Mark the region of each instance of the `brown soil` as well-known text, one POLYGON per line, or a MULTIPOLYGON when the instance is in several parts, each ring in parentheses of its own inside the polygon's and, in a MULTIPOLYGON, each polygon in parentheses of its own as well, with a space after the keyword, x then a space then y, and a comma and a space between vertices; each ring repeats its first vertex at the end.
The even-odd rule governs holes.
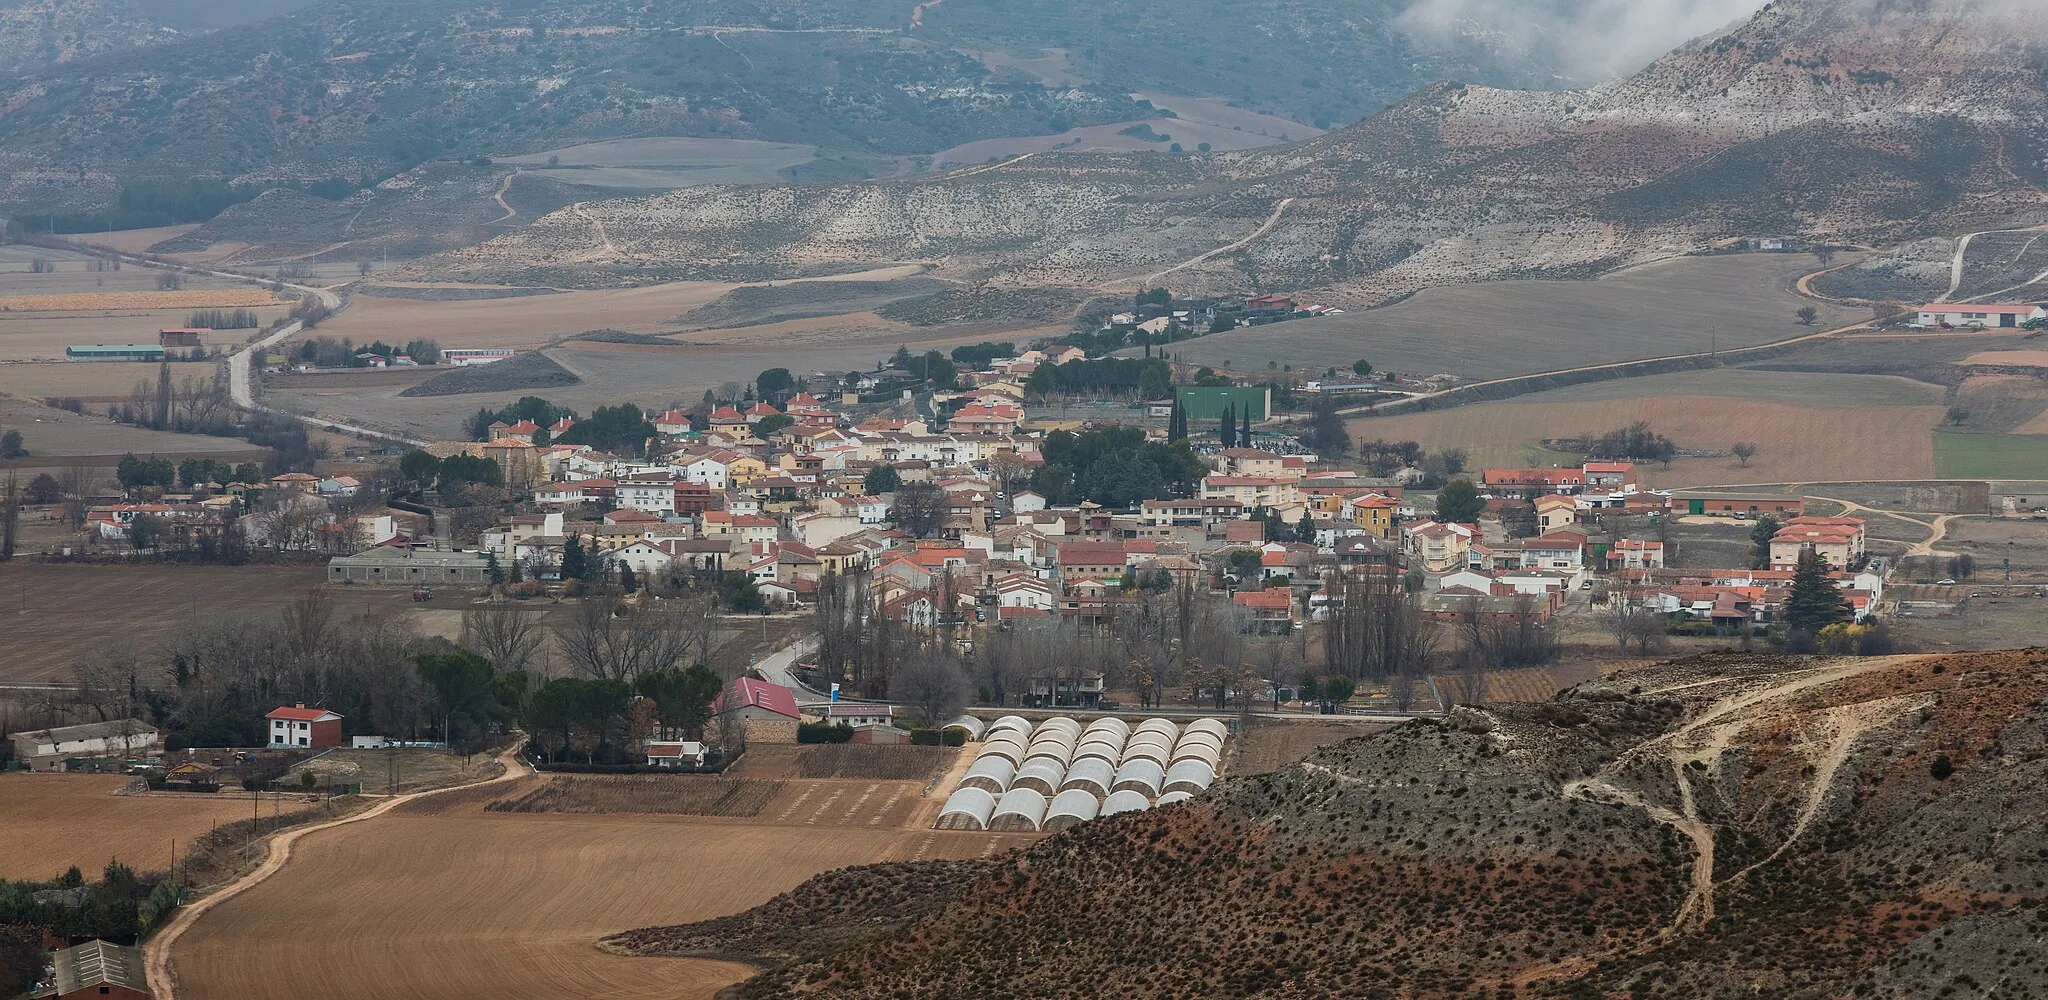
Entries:
MULTIPOLYGON (((116 795, 133 780, 120 774, 0 773, 0 817, 5 817, 7 850, 0 852, 0 878, 48 879, 75 865, 92 878, 111 860, 118 859, 138 870, 162 870, 169 865, 174 840, 181 855, 190 847, 191 840, 213 829, 216 824, 249 819, 257 807, 265 818, 271 817, 273 805, 267 799, 258 806, 246 792, 226 791, 212 795, 160 792, 116 795)), ((297 803, 286 800, 286 813, 299 807, 297 803)))

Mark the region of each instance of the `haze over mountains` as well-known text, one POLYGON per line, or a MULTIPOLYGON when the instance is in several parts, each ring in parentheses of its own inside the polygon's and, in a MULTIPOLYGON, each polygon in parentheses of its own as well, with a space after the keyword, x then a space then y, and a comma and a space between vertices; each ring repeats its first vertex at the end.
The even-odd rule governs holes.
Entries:
POLYGON ((1312 289, 1340 302, 1370 305, 1445 281, 1580 276, 1746 234, 1788 234, 1859 243, 1988 223, 2039 221, 2048 173, 2048 55, 2041 9, 1985 0, 1784 0, 1725 33, 1690 42, 1631 77, 1578 92, 1522 92, 1453 83, 1430 88, 1364 122, 1293 146, 1208 156, 1046 153, 1008 164, 907 181, 786 188, 701 188, 559 213, 453 259, 471 277, 596 282, 701 274, 787 275, 905 257, 936 259, 949 276, 1007 284, 1135 285, 1171 270, 1180 285, 1312 289))
MULTIPOLYGON (((1209 95, 1323 128, 1345 125, 1446 77, 1520 88, 1590 82, 1584 49, 1608 40, 1585 32, 1584 0, 1520 4, 1513 20, 1417 0, 1297 0, 1256 4, 1119 0, 1095 5, 1022 0, 960 0, 919 6, 906 0, 693 0, 670 2, 523 0, 483 5, 472 0, 267 0, 173 4, 165 0, 8 0, 0 5, 0 66, 20 73, 0 86, 0 203, 23 209, 89 208, 109 202, 120 182, 210 176, 249 181, 384 178, 434 156, 513 155, 595 139, 644 136, 734 137, 814 144, 830 152, 880 158, 865 168, 885 172, 891 156, 928 154, 971 139, 1060 132, 1071 127, 1149 117, 1132 92, 1209 95)), ((1668 0, 1687 9, 1720 9, 1730 0, 1668 0)), ((1660 44, 1679 41, 1682 24, 1668 24, 1660 44)))

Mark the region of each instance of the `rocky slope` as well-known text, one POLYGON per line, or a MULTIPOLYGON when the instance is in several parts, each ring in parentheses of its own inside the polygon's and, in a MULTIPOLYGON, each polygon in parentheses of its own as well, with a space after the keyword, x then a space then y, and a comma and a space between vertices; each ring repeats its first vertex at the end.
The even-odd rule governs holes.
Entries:
POLYGON ((119 51, 180 42, 225 27, 254 21, 310 4, 315 0, 0 0, 0 73, 24 72, 119 51))
POLYGON ((1303 288, 1340 302, 1373 304, 1442 282, 1528 277, 1573 277, 1750 234, 1796 234, 1843 241, 1897 241, 1930 232, 2048 220, 2048 12, 2008 0, 1782 0, 1726 33, 1691 43, 1629 79, 1583 92, 1531 93, 1452 84, 1434 87, 1361 123, 1285 149, 1213 156, 1050 154, 913 181, 784 188, 700 188, 561 211, 523 232, 439 262, 479 279, 518 278, 523 267, 593 284, 682 276, 798 274, 883 260, 941 259, 948 276, 1001 283, 1083 285, 1167 281, 1179 288, 1303 288))
POLYGON ((629 932, 606 943, 629 953, 746 956, 771 968, 735 990, 743 997, 1321 997, 2024 997, 2048 992, 2048 811, 2038 789, 2048 773, 2048 650, 1844 661, 1724 654, 1641 669, 1568 691, 1549 703, 1474 709, 1328 748, 1274 774, 1229 780, 1191 803, 1092 823, 991 861, 855 869, 829 874, 749 913, 697 925, 629 932))

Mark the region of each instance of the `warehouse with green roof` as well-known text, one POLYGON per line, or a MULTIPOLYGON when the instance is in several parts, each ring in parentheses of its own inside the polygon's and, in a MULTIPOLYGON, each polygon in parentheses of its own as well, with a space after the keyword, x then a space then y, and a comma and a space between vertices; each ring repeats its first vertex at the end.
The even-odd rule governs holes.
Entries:
POLYGON ((160 361, 165 359, 165 349, 159 344, 92 344, 88 345, 71 345, 66 347, 66 358, 72 360, 101 361, 160 361))

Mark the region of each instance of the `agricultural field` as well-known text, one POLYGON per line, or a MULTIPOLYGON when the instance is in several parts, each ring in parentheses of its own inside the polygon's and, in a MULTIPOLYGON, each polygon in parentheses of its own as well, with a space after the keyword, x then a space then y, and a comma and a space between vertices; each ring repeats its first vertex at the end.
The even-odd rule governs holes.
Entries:
POLYGON ((1933 435, 1936 473, 1941 479, 2048 479, 2048 434, 2002 435, 1942 431, 1933 435))
POLYGON ((1514 281, 1428 289, 1399 304, 1332 317, 1245 328, 1173 345, 1176 360, 1241 370, 1288 366, 1298 369, 1346 368, 1363 358, 1379 369, 1416 374, 1448 373, 1467 379, 1490 379, 1577 367, 1769 344, 1867 319, 1871 314, 1801 297, 1790 286, 1816 266, 1810 257, 1761 254, 1682 258, 1630 269, 1590 281, 1514 281), (1798 326, 1794 313, 1809 304, 1821 313, 1814 327, 1798 326))
MULTIPOLYGON (((2048 600, 2038 596, 1962 596, 1952 613, 1942 614, 1922 612, 1893 619, 1891 625, 1900 639, 1914 649, 1926 652, 1948 652, 1966 650, 1998 650, 2037 647, 2048 643, 2048 600)), ((1968 594, 1976 591, 1964 588, 1954 588, 1968 594)))
MULTIPOLYGON (((1051 135, 990 138, 958 145, 932 155, 934 169, 969 166, 1048 150, 1089 151, 1148 151, 1167 152, 1177 143, 1184 152, 1195 153, 1204 142, 1215 151, 1239 150, 1280 143, 1280 138, 1186 119, 1156 118, 1082 127, 1051 135), (1166 137, 1149 141, 1142 135, 1124 134, 1134 127, 1148 128, 1152 136, 1166 137)), ((1292 134, 1299 139, 1316 133, 1315 129, 1302 125, 1301 130, 1292 134)))
MULTIPOLYGON (((2014 519, 1971 518, 1951 519, 1945 536, 1934 546, 1940 551, 1971 555, 1975 559, 1976 573, 1969 583, 2002 583, 2005 578, 2003 568, 2009 561, 2012 582, 2031 584, 2048 583, 2048 522, 2014 519)), ((2048 631, 2048 621, 2043 621, 2043 628, 2048 631)))
POLYGON ((754 817, 783 790, 779 782, 694 775, 547 775, 540 783, 519 795, 495 800, 484 807, 487 812, 502 813, 654 814, 726 817, 754 817))
POLYGON ((494 163, 515 166, 522 172, 574 185, 648 192, 708 184, 769 184, 789 181, 789 171, 817 159, 815 146, 744 139, 663 137, 601 141, 524 155, 494 158, 494 163))
POLYGON ((296 844, 290 865, 205 915, 179 940, 171 957, 182 995, 262 998, 286 995, 347 1000, 368 996, 490 1000, 504 996, 598 996, 671 1000, 709 1000, 718 989, 753 974, 748 966, 703 960, 626 958, 593 948, 595 939, 633 927, 693 921, 740 911, 829 869, 883 860, 982 857, 1032 839, 983 834, 947 835, 915 828, 922 805, 918 782, 792 781, 755 817, 725 818, 616 813, 564 815, 484 810, 489 800, 524 798, 556 776, 453 792, 407 804, 384 816, 306 836, 296 844))
POLYGON ((929 747, 872 746, 846 744, 808 747, 800 751, 791 777, 803 778, 873 780, 878 781, 924 781, 953 764, 960 751, 953 748, 929 747))
POLYGON ((286 784, 296 781, 300 773, 310 771, 319 776, 322 784, 360 784, 363 793, 373 795, 394 793, 401 794, 470 783, 502 773, 502 766, 487 754, 469 755, 424 748, 358 749, 342 747, 322 753, 292 768, 286 784))
POLYGON ((542 390, 515 390, 427 397, 401 397, 398 388, 313 389, 265 394, 274 404, 354 413, 378 425, 428 439, 459 436, 462 420, 481 406, 503 406, 526 394, 537 394, 586 414, 599 406, 630 402, 656 410, 695 404, 704 391, 727 381, 746 383, 768 367, 791 367, 805 374, 817 370, 868 369, 903 345, 914 351, 943 349, 988 338, 988 333, 913 329, 877 320, 874 328, 849 327, 845 316, 718 332, 717 336, 692 332, 685 342, 663 345, 574 341, 544 353, 580 378, 580 384, 542 390))
POLYGON ((1473 468, 1562 463, 1574 456, 1545 457, 1538 444, 1545 439, 1597 434, 1643 420, 1684 449, 1725 451, 1737 440, 1757 443, 1759 450, 1746 466, 1733 457, 1679 458, 1668 468, 1645 467, 1644 478, 1656 488, 1731 484, 1934 478, 1935 454, 1932 431, 1944 418, 1940 387, 1896 377, 1724 369, 1594 383, 1533 394, 1499 402, 1351 421, 1354 440, 1419 441, 1432 450, 1463 448, 1473 468))
POLYGON ((1378 728, 1355 723, 1317 722, 1255 723, 1235 736, 1236 752, 1227 765, 1227 773, 1233 777, 1268 773, 1297 762, 1319 747, 1373 734, 1378 728))
MULTIPOLYGON (((18 560, 0 564, 0 611, 7 623, 0 631, 0 682, 69 682, 73 662, 83 655, 119 643, 147 646, 204 617, 274 613, 291 600, 323 586, 323 565, 215 567, 147 564, 130 565, 36 564, 18 560)), ((380 602, 386 614, 410 608, 409 594, 395 587, 390 593, 358 591, 347 596, 350 612, 380 602)))
MULTIPOLYGON (((126 264, 119 270, 90 270, 108 266, 88 253, 23 246, 0 246, 0 360, 63 359, 65 345, 85 343, 154 343, 160 329, 188 326, 192 310, 215 308, 253 308, 265 323, 287 312, 292 302, 249 283, 197 275, 182 275, 183 289, 174 291, 158 290, 159 270, 126 264), (40 259, 55 269, 46 273, 34 273, 31 266, 40 259)), ((224 346, 242 343, 249 331, 223 331, 213 341, 224 346)))
MULTIPOLYGON (((178 459, 195 455, 235 462, 264 460, 271 452, 240 439, 149 430, 115 423, 103 417, 75 414, 0 395, 0 428, 21 430, 29 457, 0 462, 0 478, 10 471, 29 478, 46 472, 63 480, 66 471, 75 467, 104 470, 113 469, 123 454, 156 455, 178 459)), ((13 366, 0 365, 0 382, 4 380, 13 366)))
MULTIPOLYGON (((181 854, 192 839, 211 830, 216 824, 249 818, 256 805, 246 793, 224 792, 212 795, 159 792, 117 795, 133 780, 121 774, 0 773, 0 817, 5 817, 7 851, 0 851, 0 879, 52 878, 74 864, 92 878, 114 858, 141 870, 160 870, 168 866, 174 839, 181 854)), ((268 817, 273 805, 267 799, 260 807, 268 817)))
MULTIPOLYGON (((400 343, 428 332, 443 348, 536 346, 578 333, 604 328, 660 333, 677 325, 674 318, 713 301, 741 285, 718 282, 677 282, 632 288, 566 291, 551 294, 433 301, 416 298, 387 298, 369 294, 358 296, 345 311, 320 326, 321 334, 365 343, 378 339, 400 343)), ((909 265, 838 276, 828 280, 855 281, 885 281, 915 273, 919 269, 909 265)), ((469 289, 480 293, 504 286, 441 285, 419 284, 417 289, 469 289)))

